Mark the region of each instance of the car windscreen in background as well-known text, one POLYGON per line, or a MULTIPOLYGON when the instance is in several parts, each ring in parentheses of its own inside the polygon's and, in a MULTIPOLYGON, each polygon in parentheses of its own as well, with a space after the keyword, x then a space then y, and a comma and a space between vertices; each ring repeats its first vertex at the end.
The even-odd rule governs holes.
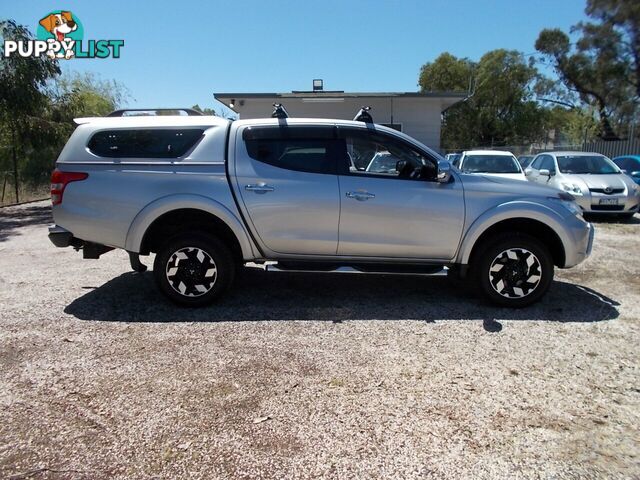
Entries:
POLYGON ((118 129, 116 130, 106 130, 95 133, 91 138, 88 144, 89 150, 96 155, 104 157, 133 158, 177 158, 182 156, 193 147, 196 142, 203 136, 204 129, 118 129))
POLYGON ((503 155, 470 155, 465 157, 463 161, 462 170, 467 173, 520 173, 521 171, 519 165, 514 157, 503 155))
POLYGON ((557 156, 558 166, 561 172, 567 174, 612 174, 619 173, 616 167, 605 157, 597 155, 592 156, 580 155, 557 156))

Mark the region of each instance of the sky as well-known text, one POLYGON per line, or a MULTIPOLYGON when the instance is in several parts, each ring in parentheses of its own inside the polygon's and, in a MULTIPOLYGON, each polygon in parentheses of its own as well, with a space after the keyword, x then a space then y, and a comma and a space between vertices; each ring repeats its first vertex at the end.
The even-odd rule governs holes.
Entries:
POLYGON ((566 31, 584 18, 585 0, 317 0, 313 1, 267 0, 96 1, 80 0, 0 0, 0 18, 11 18, 35 31, 39 20, 51 10, 68 9, 83 22, 85 39, 124 39, 120 59, 77 59, 62 61, 63 71, 95 72, 104 80, 116 79, 127 87, 131 95, 127 107, 189 107, 196 103, 203 107, 220 107, 213 99, 214 92, 288 92, 294 90, 311 90, 313 78, 323 78, 325 90, 364 91, 416 91, 420 66, 444 52, 477 60, 487 51, 498 48, 516 49, 526 54, 533 54, 535 41, 541 29, 558 27, 566 31))

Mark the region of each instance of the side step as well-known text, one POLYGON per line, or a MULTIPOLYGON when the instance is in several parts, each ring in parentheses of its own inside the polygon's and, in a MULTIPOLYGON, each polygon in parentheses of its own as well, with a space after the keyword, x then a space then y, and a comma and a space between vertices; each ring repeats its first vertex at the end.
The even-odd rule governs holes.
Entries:
POLYGON ((359 274, 374 274, 397 275, 428 276, 448 276, 449 267, 443 266, 427 266, 421 269, 415 266, 407 266, 411 268, 403 269, 396 265, 388 265, 392 268, 387 269, 382 265, 369 265, 365 268, 359 268, 356 266, 342 266, 328 270, 316 269, 292 268, 293 267, 282 268, 278 266, 277 262, 268 262, 256 265, 268 272, 321 273, 336 273, 359 274))

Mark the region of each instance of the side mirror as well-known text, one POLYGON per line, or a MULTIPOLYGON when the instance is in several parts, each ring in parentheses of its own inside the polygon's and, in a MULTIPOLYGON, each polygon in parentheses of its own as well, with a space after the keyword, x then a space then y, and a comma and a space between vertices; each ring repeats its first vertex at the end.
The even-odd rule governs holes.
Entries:
POLYGON ((640 171, 633 171, 632 173, 631 171, 631 176, 634 177, 640 177, 640 171))
POLYGON ((449 183, 451 176, 451 164, 446 161, 438 161, 438 169, 436 179, 438 183, 449 183))
POLYGON ((542 176, 550 177, 551 175, 549 170, 547 169, 543 169, 539 170, 539 175, 542 176))
POLYGON ((533 172, 534 171, 530 168, 526 168, 524 171, 525 176, 530 176, 533 172))

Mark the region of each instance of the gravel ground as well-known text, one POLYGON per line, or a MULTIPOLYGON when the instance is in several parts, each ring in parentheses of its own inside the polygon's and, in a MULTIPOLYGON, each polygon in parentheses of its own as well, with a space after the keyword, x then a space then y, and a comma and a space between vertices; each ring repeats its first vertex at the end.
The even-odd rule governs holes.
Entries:
POLYGON ((0 477, 5 478, 424 478, 640 478, 639 290, 640 280, 640 218, 628 224, 598 223, 593 256, 574 270, 560 271, 543 303, 518 311, 491 307, 478 298, 461 292, 442 278, 417 277, 245 272, 231 295, 215 307, 193 311, 170 306, 156 291, 150 273, 132 274, 124 252, 109 252, 100 261, 84 260, 71 249, 56 249, 46 239, 46 225, 51 221, 47 202, 0 209, 0 477))

